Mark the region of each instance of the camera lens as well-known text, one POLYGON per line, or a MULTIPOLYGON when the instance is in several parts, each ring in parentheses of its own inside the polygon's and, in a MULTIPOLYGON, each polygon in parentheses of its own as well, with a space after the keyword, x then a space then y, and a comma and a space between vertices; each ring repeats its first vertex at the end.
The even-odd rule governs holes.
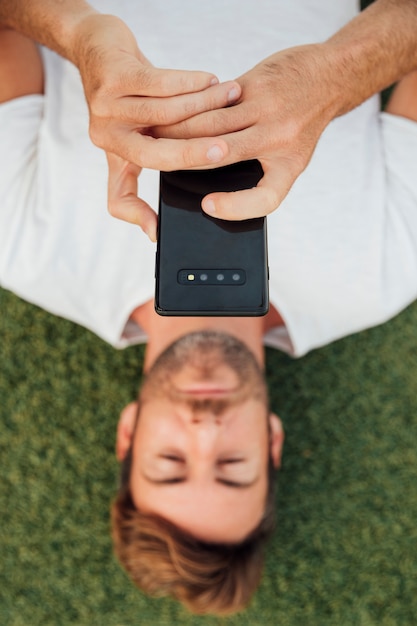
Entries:
POLYGON ((232 276, 232 279, 235 281, 239 281, 241 277, 240 278, 240 274, 236 273, 235 272, 232 276))
POLYGON ((216 277, 218 281, 223 281, 224 279, 224 274, 219 273, 216 277))
POLYGON ((200 280, 202 281, 206 281, 208 279, 208 275, 206 273, 202 273, 201 275, 200 273, 200 280))

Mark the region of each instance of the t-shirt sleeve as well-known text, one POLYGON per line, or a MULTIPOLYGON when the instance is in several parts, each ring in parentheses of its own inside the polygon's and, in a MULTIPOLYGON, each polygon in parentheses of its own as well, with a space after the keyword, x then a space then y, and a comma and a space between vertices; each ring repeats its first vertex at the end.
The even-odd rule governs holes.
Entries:
POLYGON ((4 270, 8 258, 13 252, 14 246, 13 242, 15 233, 29 199, 34 193, 37 165, 37 149, 44 108, 44 95, 29 95, 12 100, 0 105, 0 284, 2 283, 4 270))
POLYGON ((9 197, 11 190, 21 186, 22 176, 26 176, 29 164, 35 165, 38 140, 43 114, 44 95, 28 95, 0 104, 0 199, 4 200, 5 194, 9 197))
POLYGON ((401 117, 379 112, 379 103, 369 101, 349 114, 334 121, 321 141, 306 171, 300 177, 281 207, 269 219, 271 283, 271 299, 285 320, 286 329, 273 329, 265 339, 267 345, 282 349, 296 357, 345 336, 385 322, 397 314, 417 298, 417 123, 401 117))
POLYGON ((384 147, 386 170, 389 184, 391 191, 395 193, 399 191, 402 186, 403 193, 407 188, 416 201, 417 197, 417 122, 397 115, 383 112, 380 116, 384 147))
POLYGON ((395 314, 414 300, 417 296, 417 122, 392 114, 382 113, 380 117, 385 166, 386 212, 386 245, 383 271, 386 288, 385 293, 388 306, 387 315, 395 314))
MULTIPOLYGON (((133 310, 153 295, 154 247, 140 231, 132 225, 113 218, 106 212, 106 185, 107 169, 104 153, 90 143, 87 130, 88 115, 79 91, 74 92, 74 79, 80 80, 74 67, 49 52, 46 66, 51 77, 51 62, 57 79, 47 82, 46 96, 27 96, 0 105, 0 286, 56 315, 69 319, 86 327, 114 346, 121 347, 145 340, 143 331, 127 321, 133 310)), ((152 172, 153 182, 157 183, 157 173, 152 172)))

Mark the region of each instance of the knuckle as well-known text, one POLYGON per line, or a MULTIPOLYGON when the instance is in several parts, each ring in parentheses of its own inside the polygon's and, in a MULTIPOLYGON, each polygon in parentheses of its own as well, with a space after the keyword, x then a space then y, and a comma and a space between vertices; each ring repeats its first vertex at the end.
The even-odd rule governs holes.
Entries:
POLYGON ((131 85, 131 87, 135 87, 140 86, 140 90, 144 92, 148 92, 155 83, 158 84, 157 76, 157 72, 146 66, 138 68, 135 65, 134 71, 129 73, 128 75, 121 76, 121 84, 126 85, 126 83, 131 85))
POLYGON ((185 72, 174 70, 162 70, 158 69, 155 73, 154 80, 154 85, 157 90, 157 95, 164 96, 171 96, 189 92, 189 82, 185 72))
MULTIPOLYGON (((180 72, 176 74, 176 85, 178 90, 182 93, 186 93, 193 90, 195 86, 195 81, 193 77, 192 73, 186 72, 180 72)), ((168 78, 168 75, 165 76, 168 78)))
POLYGON ((108 117, 110 112, 109 109, 110 109, 108 100, 108 96, 100 90, 100 91, 96 93, 95 97, 91 99, 89 105, 91 114, 99 119, 108 117))
MULTIPOLYGON (((162 95, 166 94, 170 92, 171 77, 170 73, 162 72, 156 69, 153 79, 153 83, 158 91, 162 95)), ((148 87, 151 85, 148 83, 148 87)))
POLYGON ((282 200, 282 194, 279 193, 277 189, 273 188, 270 192, 269 196, 263 204, 263 210, 268 214, 269 214, 276 210, 280 204, 282 200))
POLYGON ((184 144, 182 151, 183 166, 187 168, 192 167, 198 164, 195 159, 195 153, 192 142, 185 141, 184 144))
POLYGON ((143 99, 139 106, 137 107, 136 122, 143 125, 152 126, 163 126, 168 124, 170 120, 168 111, 165 104, 152 102, 143 99))
POLYGON ((184 102, 182 108, 183 114, 182 112, 183 117, 188 118, 194 115, 199 112, 199 108, 197 103, 196 102, 193 98, 190 98, 185 101, 184 102))
POLYGON ((288 144, 292 144, 295 142, 299 141, 302 132, 302 128, 300 122, 295 115, 291 115, 286 121, 283 127, 283 135, 288 144))
POLYGON ((296 151, 292 156, 289 163, 289 171, 295 179, 306 167, 309 159, 305 155, 304 151, 296 151))
POLYGON ((110 198, 108 199, 107 208, 108 212, 112 217, 119 218, 120 216, 120 208, 117 202, 114 198, 110 198))
POLYGON ((261 75, 257 75, 252 78, 251 85, 251 90, 255 93, 261 93, 265 92, 265 89, 271 84, 271 79, 268 73, 261 75))
POLYGON ((306 150, 306 146, 301 143, 297 143, 291 146, 291 149, 288 150, 285 160, 285 164, 287 172, 294 180, 306 167, 310 159, 311 154, 310 151, 306 150))
POLYGON ((211 116, 211 130, 214 135, 220 134, 224 132, 224 129, 228 128, 230 121, 230 114, 228 109, 222 110, 224 109, 215 110, 215 114, 211 116))
POLYGON ((105 135, 102 130, 101 125, 96 123, 92 121, 89 126, 89 136, 92 143, 98 147, 102 148, 106 147, 105 135))
POLYGON ((117 84, 112 80, 108 80, 106 83, 98 85, 92 91, 88 99, 89 108, 91 114, 96 116, 99 118, 106 118, 110 113, 111 107, 111 103, 117 95, 117 84))
POLYGON ((188 120, 182 120, 184 121, 178 123, 175 127, 175 132, 173 132, 173 137, 176 138, 191 138, 193 135, 191 126, 188 120))
POLYGON ((150 116, 152 115, 152 125, 164 126, 172 122, 172 116, 166 106, 167 105, 160 105, 155 107, 152 111, 148 111, 150 116))
MULTIPOLYGON (((236 220, 240 220, 245 218, 241 215, 240 211, 233 210, 233 193, 227 194, 221 194, 216 197, 216 212, 221 219, 236 220)), ((239 203, 239 210, 241 205, 239 203)))

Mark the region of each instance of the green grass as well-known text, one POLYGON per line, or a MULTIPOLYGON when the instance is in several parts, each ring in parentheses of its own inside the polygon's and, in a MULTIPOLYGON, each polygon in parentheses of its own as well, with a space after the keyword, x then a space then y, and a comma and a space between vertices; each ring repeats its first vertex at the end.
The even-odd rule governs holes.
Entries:
POLYGON ((133 587, 112 556, 109 532, 109 504, 116 484, 117 466, 114 456, 114 438, 119 408, 134 397, 140 376, 143 347, 117 352, 84 329, 48 314, 0 290, 1 519, 0 625, 5 626, 169 626, 173 625, 352 626, 414 626, 417 622, 417 306, 413 306, 388 324, 338 342, 296 361, 278 352, 267 351, 267 371, 274 409, 282 415, 287 435, 277 501, 279 525, 268 551, 263 581, 248 611, 228 619, 193 617, 173 601, 148 599, 133 587))

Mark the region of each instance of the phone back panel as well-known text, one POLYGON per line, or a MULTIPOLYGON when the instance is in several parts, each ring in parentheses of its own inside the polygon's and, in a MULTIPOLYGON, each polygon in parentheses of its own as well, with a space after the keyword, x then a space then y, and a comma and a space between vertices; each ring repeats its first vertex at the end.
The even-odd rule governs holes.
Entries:
POLYGON ((263 173, 257 160, 214 170, 183 172, 161 173, 161 184, 156 272, 155 308, 158 313, 164 315, 189 315, 246 316, 265 315, 268 310, 268 280, 266 218, 258 218, 241 221, 227 221, 209 217, 201 209, 201 199, 211 191, 231 191, 255 186, 263 173))

